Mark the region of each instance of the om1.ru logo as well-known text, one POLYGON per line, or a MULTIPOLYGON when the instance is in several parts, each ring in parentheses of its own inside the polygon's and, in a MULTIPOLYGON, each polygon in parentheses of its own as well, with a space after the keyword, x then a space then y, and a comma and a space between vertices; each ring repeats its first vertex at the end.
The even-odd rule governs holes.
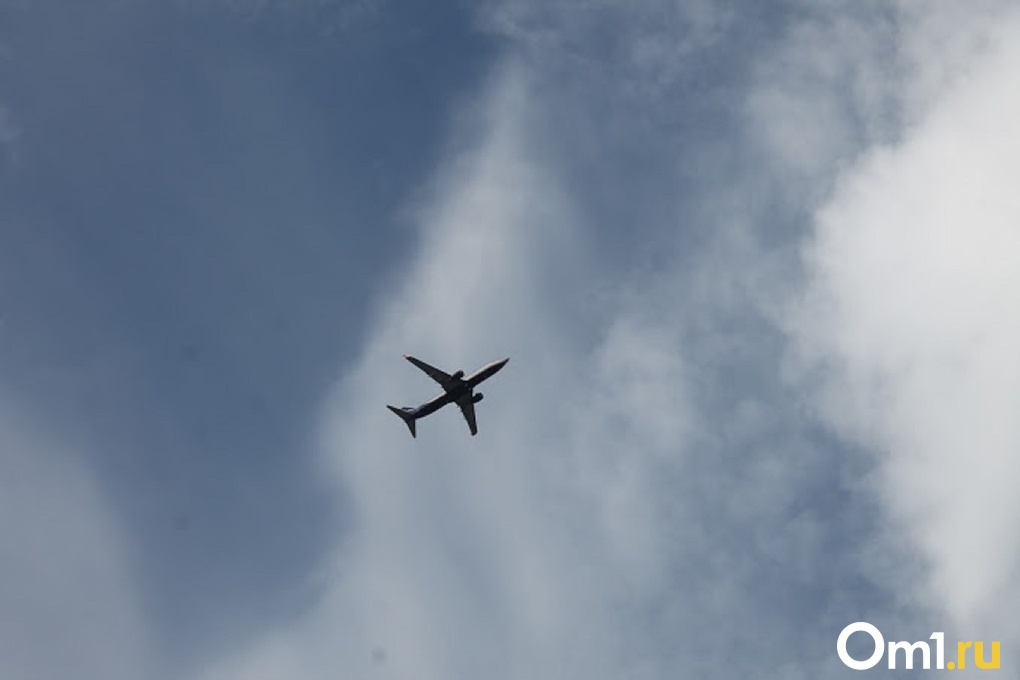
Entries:
MULTIPOLYGON (((876 626, 866 622, 856 622, 844 627, 837 640, 837 652, 840 659, 845 665, 854 670, 864 670, 871 669, 879 663, 888 648, 888 669, 895 669, 897 662, 897 652, 902 650, 905 661, 904 668, 914 669, 915 652, 921 651, 921 669, 931 669, 931 649, 927 642, 920 641, 915 643, 890 641, 887 648, 882 634, 876 626), (875 647, 874 651, 870 657, 864 660, 854 659, 847 651, 847 643, 850 636, 857 632, 864 632, 872 637, 875 647)), ((944 662, 944 632, 933 632, 929 639, 935 640, 936 669, 966 669, 967 651, 973 647, 973 659, 978 669, 1000 669, 1000 641, 994 641, 991 645, 991 660, 984 659, 984 643, 980 641, 957 642, 957 661, 944 662)))

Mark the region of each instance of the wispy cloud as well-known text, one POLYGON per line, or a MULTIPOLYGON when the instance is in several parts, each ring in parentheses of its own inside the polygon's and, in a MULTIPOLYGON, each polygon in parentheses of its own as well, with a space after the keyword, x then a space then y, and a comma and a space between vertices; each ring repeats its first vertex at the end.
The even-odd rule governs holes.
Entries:
MULTIPOLYGON (((712 225, 694 253, 663 253, 661 268, 618 277, 625 289, 604 295, 605 267, 596 240, 611 219, 591 212, 592 188, 574 184, 577 169, 555 141, 566 106, 592 130, 616 121, 625 107, 603 114, 591 106, 605 93, 567 82, 570 94, 552 103, 541 96, 564 71, 542 71, 542 49, 560 57, 564 44, 595 53, 599 40, 546 17, 540 43, 527 42, 524 56, 498 75, 474 116, 457 131, 474 142, 446 163, 422 218, 422 249, 405 278, 382 300, 362 356, 327 409, 324 463, 347 498, 355 527, 326 570, 323 601, 306 620, 211 670, 209 678, 247 677, 256 672, 324 677, 336 672, 449 677, 671 677, 682 668, 703 678, 749 674, 807 678, 841 673, 831 648, 840 627, 870 614, 886 622, 907 620, 917 610, 893 597, 883 569, 914 574, 916 564, 893 547, 884 561, 871 551, 886 536, 874 498, 853 476, 866 468, 803 413, 804 397, 782 382, 783 336, 767 319, 791 281, 778 271, 794 251, 764 247, 755 193, 769 183, 743 175, 702 197, 656 194, 657 207, 681 224, 692 214, 712 225), (382 405, 423 383, 398 357, 409 350, 454 370, 506 354, 514 358, 479 409, 481 435, 469 439, 456 413, 440 413, 421 424, 422 436, 414 442, 382 405)), ((793 135, 769 140, 790 109, 759 105, 787 83, 768 69, 756 74, 754 97, 737 88, 729 96, 750 103, 739 134, 759 142, 746 157, 797 170, 777 183, 801 184, 772 219, 803 219, 860 145, 852 117, 818 115, 845 106, 823 71, 794 97, 807 119, 818 127, 800 156, 786 154, 793 135)), ((653 152, 642 130, 637 147, 652 166, 635 176, 617 175, 616 189, 625 195, 654 172, 679 173, 674 161, 653 152)), ((813 38, 765 56, 811 66, 833 24, 822 24, 813 38)), ((871 44, 857 45, 855 33, 831 60, 834 72, 854 73, 855 58, 874 58, 871 44)), ((619 6, 594 7, 596 25, 618 15, 619 6)), ((680 106, 682 87, 658 92, 680 106)))
POLYGON ((995 12, 959 14, 951 3, 919 16, 908 10, 901 45, 916 77, 904 94, 913 124, 903 131, 901 142, 871 151, 840 177, 835 193, 819 213, 816 234, 804 252, 811 279, 797 334, 824 367, 824 412, 846 435, 876 450, 882 499, 892 516, 903 525, 932 564, 933 573, 914 593, 918 598, 943 605, 961 634, 1018 640, 1013 609, 1018 598, 1016 536, 1020 515, 1015 486, 1020 435, 1015 417, 1020 391, 1020 364, 1011 348, 1020 341, 1016 310, 1020 307, 1020 205, 1012 181, 1020 170, 1015 132, 1020 100, 1012 84, 1020 64, 1017 42, 1020 16, 995 12), (946 31, 959 22, 961 31, 946 31))
MULTIPOLYGON (((217 648, 191 676, 207 680, 358 677, 495 678, 839 677, 853 673, 834 658, 834 640, 843 625, 867 618, 896 636, 924 638, 946 612, 961 636, 1012 639, 1017 508, 1010 485, 1018 387, 1016 221, 1009 181, 1018 174, 1011 127, 1020 107, 1009 82, 1018 60, 1016 18, 991 1, 961 15, 955 4, 785 3, 768 24, 735 3, 513 1, 480 4, 478 26, 506 41, 503 61, 453 121, 445 155, 411 207, 418 245, 405 270, 378 285, 361 351, 320 408, 318 470, 343 526, 305 590, 312 603, 234 649, 217 648), (478 407, 479 435, 472 438, 452 407, 421 421, 415 441, 383 405, 427 399, 437 387, 399 357, 410 352, 452 371, 511 356, 478 407)), ((0 618, 16 642, 3 673, 60 677, 159 677, 153 666, 120 533, 87 469, 9 427, 0 508, 7 519, 2 597, 35 628, 12 628, 17 618, 0 618), (72 651, 58 658, 33 645, 37 633, 72 651), (25 525, 10 520, 27 508, 46 508, 25 525), (66 626, 48 615, 59 602, 66 626)), ((339 10, 341 3, 250 2, 231 5, 246 15, 339 10)))
POLYGON ((557 321, 546 312, 541 300, 552 259, 572 256, 561 246, 572 222, 554 184, 534 163, 521 125, 529 116, 528 89, 522 74, 511 66, 498 77, 475 122, 484 130, 480 146, 455 159, 437 185, 437 202, 423 217, 426 227, 423 251, 395 297, 384 305, 357 370, 343 381, 328 417, 325 464, 335 471, 352 504, 356 530, 341 546, 329 575, 335 579, 314 617, 313 632, 292 637, 282 650, 257 651, 241 668, 277 667, 282 655, 325 656, 329 663, 304 670, 308 677, 366 673, 384 651, 388 672, 419 677, 524 676, 578 655, 563 646, 588 647, 571 636, 570 603, 582 596, 585 574, 564 571, 564 556, 576 550, 553 517, 562 512, 541 468, 557 464, 547 441, 565 426, 542 405, 561 393, 567 400, 569 363, 558 367, 557 321), (434 388, 399 358, 401 353, 411 351, 451 369, 510 354, 514 370, 499 375, 493 393, 479 410, 481 435, 469 439, 456 413, 441 413, 420 424, 421 438, 414 441, 381 405, 402 397, 411 400, 434 388), (330 637, 328 652, 314 641, 330 637))
POLYGON ((60 677, 128 679, 147 675, 150 659, 140 603, 132 581, 131 566, 120 527, 90 471, 80 463, 72 447, 54 445, 25 425, 26 419, 14 409, 4 408, 0 420, 0 629, 0 675, 11 678, 60 677))

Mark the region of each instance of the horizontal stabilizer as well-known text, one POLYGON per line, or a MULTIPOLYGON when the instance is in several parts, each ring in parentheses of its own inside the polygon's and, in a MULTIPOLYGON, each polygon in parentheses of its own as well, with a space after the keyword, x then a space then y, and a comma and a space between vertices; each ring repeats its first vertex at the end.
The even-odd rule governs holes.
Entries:
POLYGON ((404 421, 413 437, 416 437, 416 419, 412 409, 408 408, 398 408, 387 404, 387 408, 400 417, 404 421))

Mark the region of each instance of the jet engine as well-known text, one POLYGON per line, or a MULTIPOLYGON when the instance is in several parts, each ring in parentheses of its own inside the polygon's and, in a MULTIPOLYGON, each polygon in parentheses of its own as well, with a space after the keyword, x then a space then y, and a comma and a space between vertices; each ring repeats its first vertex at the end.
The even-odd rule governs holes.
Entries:
POLYGON ((455 380, 459 380, 463 378, 464 376, 464 371, 462 370, 457 370, 451 377, 455 380))
POLYGON ((479 392, 480 393, 475 393, 472 399, 472 402, 475 403, 481 402, 483 398, 483 394, 479 392))

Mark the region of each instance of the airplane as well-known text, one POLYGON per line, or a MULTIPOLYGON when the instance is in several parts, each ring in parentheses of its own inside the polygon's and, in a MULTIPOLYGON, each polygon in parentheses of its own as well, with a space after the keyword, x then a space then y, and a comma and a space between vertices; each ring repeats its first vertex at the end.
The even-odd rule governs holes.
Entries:
POLYGON ((404 355, 404 358, 420 369, 443 387, 444 392, 417 407, 407 407, 399 408, 387 404, 387 408, 400 417, 408 427, 413 437, 416 437, 416 420, 432 413, 450 403, 456 403, 465 418, 472 436, 477 435, 477 428, 474 405, 483 399, 482 393, 473 391, 476 386, 493 375, 505 366, 510 358, 494 361, 484 366, 469 376, 465 377, 461 369, 450 375, 412 356, 404 355))

